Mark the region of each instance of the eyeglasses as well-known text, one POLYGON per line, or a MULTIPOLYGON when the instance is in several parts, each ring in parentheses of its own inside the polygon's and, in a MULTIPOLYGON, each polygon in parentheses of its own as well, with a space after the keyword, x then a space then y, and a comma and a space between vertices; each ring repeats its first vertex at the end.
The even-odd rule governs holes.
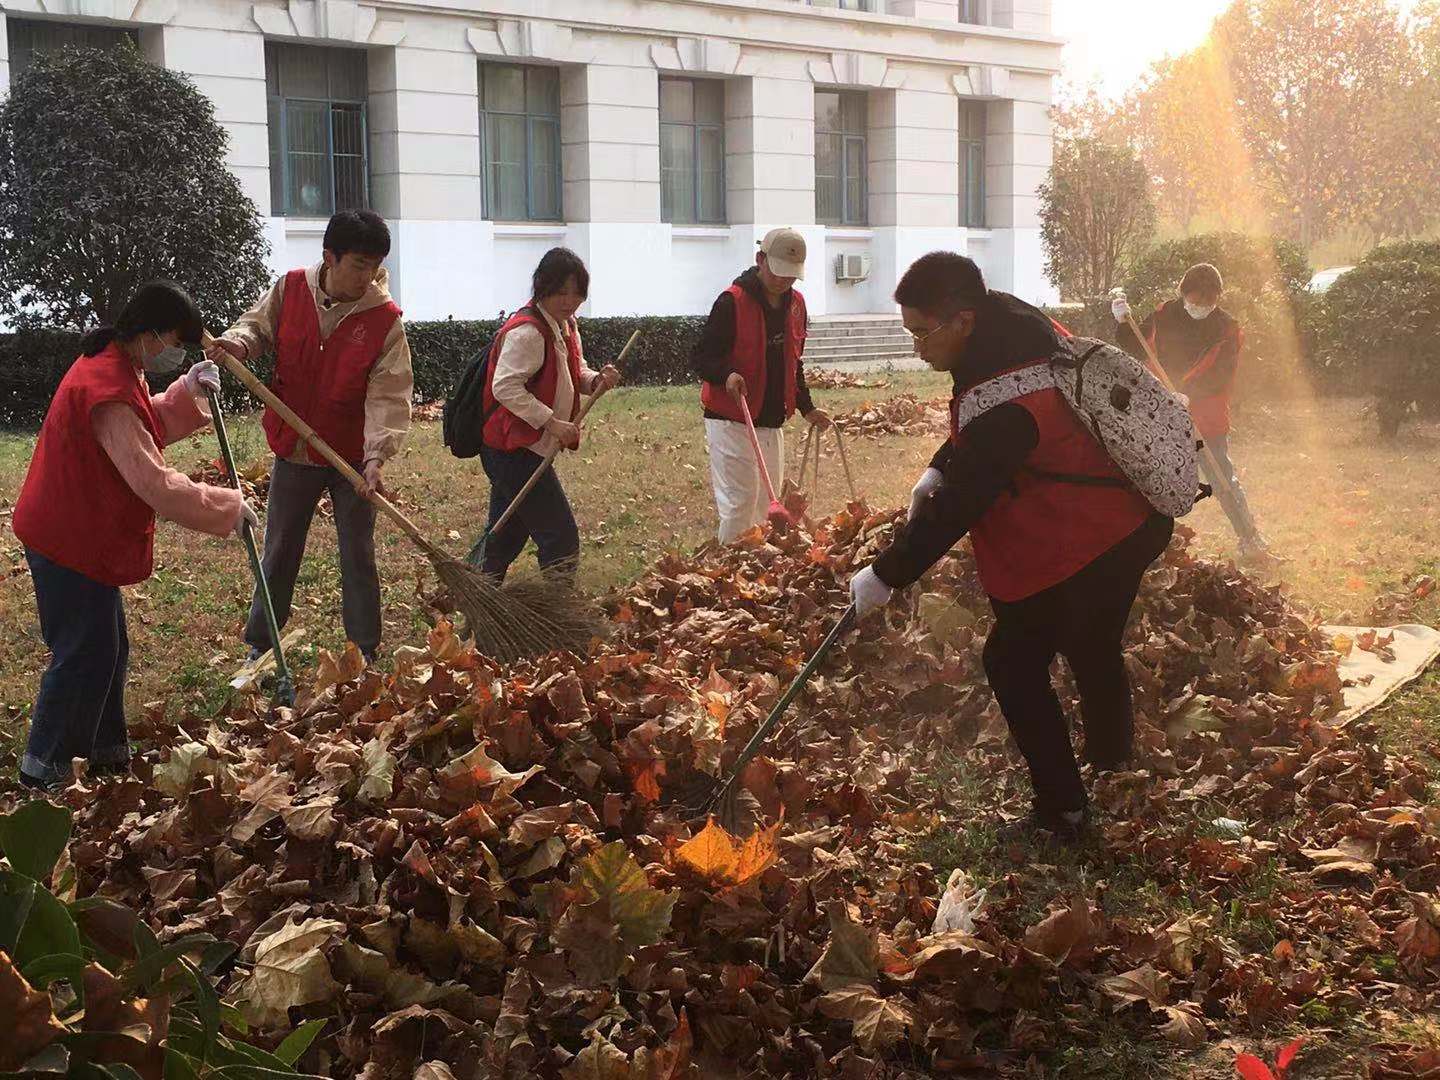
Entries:
POLYGON ((936 333, 945 328, 946 322, 941 324, 924 333, 917 334, 913 331, 906 328, 907 332, 912 337, 913 347, 918 351, 925 341, 936 333))

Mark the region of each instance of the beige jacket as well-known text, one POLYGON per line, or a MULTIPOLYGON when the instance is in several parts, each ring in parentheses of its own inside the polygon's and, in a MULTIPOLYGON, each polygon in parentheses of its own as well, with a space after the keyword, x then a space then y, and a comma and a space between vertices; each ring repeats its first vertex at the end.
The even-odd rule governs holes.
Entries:
MULTIPOLYGON (((548 406, 532 394, 527 385, 544 364, 544 338, 538 327, 529 324, 516 327, 505 334, 496 364, 492 388, 495 400, 528 425, 542 431, 540 439, 528 449, 543 457, 559 445, 557 440, 543 428, 556 413, 563 419, 570 417, 576 391, 570 377, 567 346, 559 325, 540 305, 536 306, 555 340, 557 359, 557 380, 554 406, 548 406)), ((578 359, 581 378, 580 393, 592 393, 598 373, 585 364, 578 324, 574 327, 574 339, 581 355, 578 359)))
MULTIPOLYGON (((396 320, 385 339, 380 355, 370 373, 365 403, 364 460, 386 462, 398 452, 409 430, 414 382, 410 350, 401 318, 396 320)), ((285 292, 285 276, 281 276, 264 296, 222 336, 242 344, 247 349, 247 360, 260 356, 273 348, 285 292)), ((382 268, 362 299, 352 302, 333 301, 319 284, 323 263, 307 268, 306 276, 316 307, 322 339, 328 338, 345 317, 380 305, 390 300, 387 269, 382 268)), ((288 460, 298 464, 313 464, 302 441, 288 460)))

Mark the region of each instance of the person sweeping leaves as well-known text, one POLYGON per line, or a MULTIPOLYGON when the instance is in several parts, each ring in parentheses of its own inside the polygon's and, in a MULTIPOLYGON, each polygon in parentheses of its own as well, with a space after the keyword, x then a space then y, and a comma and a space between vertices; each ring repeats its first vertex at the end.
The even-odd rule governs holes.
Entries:
POLYGON ((1088 820, 1088 798, 1070 740, 1067 721, 1049 677, 1055 654, 1066 656, 1079 689, 1087 759, 1100 769, 1119 768, 1132 756, 1133 711, 1121 644, 1125 626, 1145 570, 1168 546, 1174 519, 1158 514, 1126 478, 1053 385, 992 405, 961 426, 959 407, 967 392, 1001 374, 1047 363, 1062 347, 1057 327, 1043 312, 1006 293, 988 291, 976 263, 956 253, 932 252, 914 262, 894 291, 918 355, 932 368, 952 373, 952 433, 914 486, 908 520, 889 547, 851 580, 852 599, 858 616, 874 611, 920 577, 968 532, 996 621, 982 652, 986 676, 1029 769, 1035 799, 1026 826, 1073 838, 1088 820))
POLYGON ((545 468, 512 517, 497 530, 492 529, 552 449, 578 450, 583 433, 577 421, 583 395, 595 395, 617 386, 621 378, 618 369, 610 364, 595 372, 585 364, 576 313, 588 295, 589 272, 578 254, 560 246, 545 253, 531 277, 531 301, 508 319, 497 335, 484 398, 484 436, 480 456, 490 484, 489 516, 480 568, 500 582, 529 539, 536 540, 539 567, 572 585, 579 554, 579 533, 572 509, 554 468, 545 468))
MULTIPOLYGON (((323 493, 330 493, 339 548, 344 631, 369 661, 374 661, 381 635, 380 586, 374 546, 375 508, 366 496, 370 490, 384 492, 382 467, 400 451, 409 428, 413 373, 401 312, 388 293, 388 274, 381 264, 390 251, 390 234, 384 219, 370 210, 346 210, 333 215, 325 229, 322 262, 284 274, 249 312, 209 347, 250 362, 273 350, 276 362, 270 389, 363 476, 368 490, 359 492, 269 408, 262 424, 275 459, 269 489, 263 563, 279 627, 286 625, 314 511, 323 493)), ((253 660, 272 647, 262 599, 256 592, 244 632, 253 660)))
POLYGON ((724 545, 766 520, 768 501, 748 435, 742 403, 749 408, 765 465, 777 491, 783 481, 783 425, 797 409, 810 424, 822 429, 830 425, 829 415, 815 407, 805 380, 802 357, 808 323, 803 295, 792 286, 804 276, 805 239, 793 229, 771 229, 760 243, 754 265, 742 273, 714 302, 691 362, 703 381, 701 393, 713 490, 719 519, 718 540, 724 545))
POLYGON ((92 331, 82 340, 81 353, 62 379, 47 412, 13 515, 13 530, 23 544, 35 592, 41 632, 52 657, 40 685, 19 770, 22 783, 41 788, 58 784, 70 774, 72 758, 87 759, 93 772, 124 770, 131 754, 123 709, 129 647, 121 587, 144 581, 152 572, 156 516, 217 537, 239 532, 243 520, 257 526, 258 518, 236 489, 196 483, 165 464, 162 449, 210 423, 205 389, 220 387, 219 371, 209 360, 195 364, 163 394, 150 395, 142 373, 173 373, 184 361, 183 345, 199 344, 203 325, 194 300, 174 282, 156 281, 140 287, 112 325, 92 331))
MULTIPOLYGON (((1236 533, 1242 562, 1263 563, 1274 558, 1255 521, 1229 453, 1230 405, 1243 343, 1243 331, 1235 318, 1218 305, 1225 289, 1219 270, 1209 263, 1190 266, 1179 283, 1178 296, 1165 302, 1140 324, 1140 330, 1178 391, 1189 398, 1189 408, 1199 436, 1205 442, 1224 477, 1211 476, 1208 463, 1202 465, 1216 497, 1236 533)), ((1122 293, 1112 301, 1112 312, 1117 322, 1117 343, 1137 359, 1146 360, 1145 348, 1132 327, 1131 308, 1122 293)))

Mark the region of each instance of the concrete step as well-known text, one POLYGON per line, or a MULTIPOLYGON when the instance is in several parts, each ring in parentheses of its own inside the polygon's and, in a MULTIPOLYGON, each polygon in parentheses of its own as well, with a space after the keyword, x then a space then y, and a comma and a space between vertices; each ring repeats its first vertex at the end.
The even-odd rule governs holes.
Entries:
POLYGON ((867 357, 881 355, 912 355, 913 349, 906 345, 866 342, 859 342, 838 346, 817 347, 811 342, 807 341, 804 355, 807 360, 822 361, 853 357, 867 357))
POLYGON ((807 339, 806 350, 817 349, 829 351, 868 346, 883 346, 894 350, 908 351, 913 348, 912 340, 907 336, 882 336, 884 337, 835 339, 829 338, 818 339, 811 337, 807 339))
POLYGON ((895 322, 860 324, 851 323, 845 324, 830 324, 812 323, 808 334, 812 337, 834 338, 867 337, 881 335, 905 334, 903 323, 895 322))

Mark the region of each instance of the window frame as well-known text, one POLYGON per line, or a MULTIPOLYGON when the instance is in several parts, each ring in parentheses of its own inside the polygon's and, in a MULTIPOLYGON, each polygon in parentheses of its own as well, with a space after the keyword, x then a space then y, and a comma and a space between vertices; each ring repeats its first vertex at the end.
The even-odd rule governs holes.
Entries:
MULTIPOLYGON (((355 53, 364 58, 364 51, 324 45, 265 41, 267 104, 277 104, 280 177, 278 189, 281 196, 277 206, 275 180, 271 184, 271 216, 316 219, 329 216, 344 209, 365 209, 371 206, 368 115, 368 69, 366 73, 366 93, 364 98, 303 95, 290 96, 285 93, 278 54, 275 60, 278 94, 270 91, 269 68, 272 48, 323 49, 327 58, 334 52, 355 53), (317 216, 290 206, 291 157, 297 153, 289 148, 290 104, 325 106, 325 160, 327 164, 329 210, 317 216), (337 112, 358 112, 360 155, 342 154, 343 158, 360 157, 360 201, 358 205, 341 207, 336 169, 335 128, 337 112)), ((327 83, 331 80, 327 62, 327 83)))
POLYGON ((658 132, 663 137, 665 127, 689 128, 691 132, 690 173, 693 179, 690 214, 680 219, 666 218, 664 208, 664 176, 663 159, 661 170, 661 220, 668 224, 684 226, 722 226, 728 224, 728 196, 726 179, 725 120, 725 85, 723 80, 661 75, 660 79, 658 132), (701 131, 712 131, 718 136, 720 192, 718 216, 706 217, 702 212, 701 131), (692 89, 692 119, 688 121, 665 120, 663 109, 663 87, 666 82, 689 84, 692 89), (694 118, 698 114, 694 107, 694 88, 701 84, 718 87, 720 94, 720 118, 718 122, 703 122, 694 118))
POLYGON ((839 130, 822 128, 818 108, 816 112, 814 160, 816 168, 816 223, 832 227, 869 227, 868 204, 868 136, 869 102, 868 92, 835 88, 817 88, 815 94, 833 94, 838 98, 839 130), (823 218, 820 213, 820 143, 822 137, 838 139, 838 174, 834 177, 839 185, 839 219, 823 218), (851 206, 850 191, 853 178, 848 169, 849 151, 854 143, 860 146, 859 204, 858 211, 851 206), (859 131, 846 127, 846 100, 858 103, 859 131))
POLYGON ((10 77, 12 81, 30 66, 37 51, 44 52, 67 47, 119 48, 127 39, 136 49, 140 48, 140 27, 85 23, 66 19, 46 19, 28 18, 23 14, 10 14, 6 23, 7 43, 5 58, 10 66, 10 77), (33 37, 26 41, 28 48, 23 62, 16 60, 16 31, 23 37, 46 28, 53 28, 58 31, 77 31, 113 39, 105 42, 67 42, 35 50, 33 37))
POLYGON ((527 223, 555 223, 564 221, 564 179, 561 113, 560 69, 548 65, 482 60, 478 64, 478 98, 480 138, 481 219, 492 221, 527 223), (521 218, 496 217, 491 181, 489 121, 490 116, 520 118, 525 125, 525 159, 522 166, 525 179, 525 216, 521 218), (556 211, 554 216, 536 212, 535 149, 537 144, 536 127, 542 123, 553 124, 556 172, 552 194, 556 211), (521 71, 522 112, 486 108, 485 76, 487 68, 512 68, 521 71), (530 112, 529 79, 532 72, 550 73, 555 80, 556 111, 552 113, 530 112))
POLYGON ((959 22, 966 25, 988 25, 988 7, 987 0, 957 0, 957 14, 959 22), (969 10, 971 17, 967 17, 967 9, 969 10))
POLYGON ((958 160, 960 172, 958 189, 959 197, 959 223, 961 227, 973 229, 988 229, 986 221, 986 142, 988 127, 988 109, 984 99, 960 98, 958 105, 958 160), (978 135, 966 121, 967 113, 978 119, 978 135))

